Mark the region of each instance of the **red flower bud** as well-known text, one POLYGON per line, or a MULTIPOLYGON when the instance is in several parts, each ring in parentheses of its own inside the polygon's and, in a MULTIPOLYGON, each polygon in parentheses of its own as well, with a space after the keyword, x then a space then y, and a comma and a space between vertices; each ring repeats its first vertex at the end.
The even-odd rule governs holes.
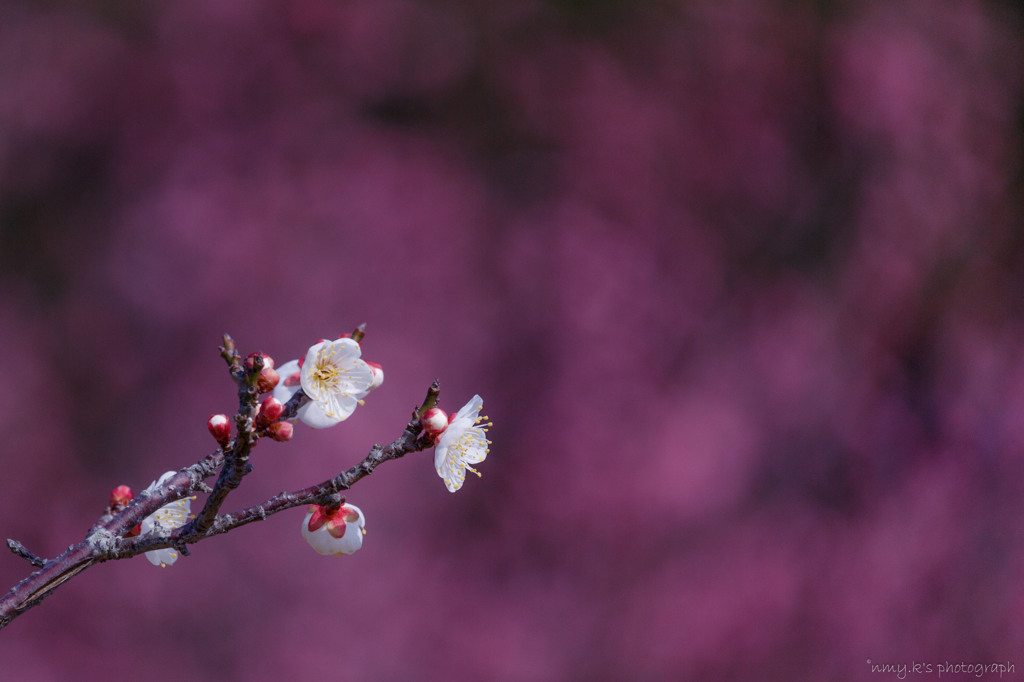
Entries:
POLYGON ((286 421, 282 422, 276 422, 270 425, 267 429, 267 434, 273 439, 277 441, 284 442, 290 440, 293 435, 293 427, 292 423, 286 421))
POLYGON ((215 414, 210 417, 208 421, 208 427, 211 434, 219 444, 226 445, 231 440, 231 429, 230 422, 227 416, 223 414, 215 414))
POLYGON ((268 355, 259 352, 255 352, 248 355, 245 362, 246 369, 251 370, 254 368, 254 360, 257 355, 262 356, 263 360, 263 369, 273 369, 275 365, 274 360, 268 355))
POLYGON ((283 407, 282 403, 272 396, 267 398, 261 403, 256 421, 258 427, 263 427, 271 424, 279 419, 283 413, 283 407))
POLYGON ((279 375, 276 370, 271 367, 266 367, 262 370, 257 382, 257 390, 261 393, 271 392, 277 385, 280 379, 279 375))
POLYGON ((112 490, 110 494, 110 508, 115 511, 125 507, 134 497, 131 489, 126 485, 120 485, 112 490))

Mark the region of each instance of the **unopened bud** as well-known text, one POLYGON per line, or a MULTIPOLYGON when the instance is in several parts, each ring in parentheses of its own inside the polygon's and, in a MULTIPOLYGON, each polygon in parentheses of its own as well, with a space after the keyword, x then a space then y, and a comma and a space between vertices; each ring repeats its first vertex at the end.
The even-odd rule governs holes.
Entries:
POLYGON ((283 405, 280 401, 273 397, 268 397, 260 405, 256 422, 258 427, 266 426, 275 422, 280 418, 283 413, 283 405))
POLYGON ((208 421, 208 427, 210 432, 218 443, 225 445, 230 441, 231 435, 231 429, 230 422, 227 416, 223 414, 215 414, 210 417, 208 421))
POLYGON ((134 496, 131 488, 126 485, 120 485, 112 490, 110 494, 110 506, 112 510, 118 510, 128 505, 132 500, 134 496))
POLYGON ((366 361, 366 363, 369 367, 372 373, 372 382, 366 391, 370 391, 375 389, 382 385, 384 378, 384 374, 382 366, 376 362, 366 361))
POLYGON ((435 439, 447 429, 449 422, 448 415, 439 408, 435 407, 426 411, 421 417, 421 425, 425 433, 433 439, 435 439))
POLYGON ((293 427, 292 423, 285 421, 281 422, 276 422, 270 425, 267 429, 268 436, 277 441, 284 442, 290 440, 293 435, 293 427))
POLYGON ((256 356, 262 356, 262 365, 263 369, 273 369, 275 366, 274 360, 270 356, 260 352, 255 352, 248 355, 245 362, 246 369, 250 370, 250 371, 254 369, 255 361, 256 356))
POLYGON ((261 393, 271 392, 277 385, 280 379, 278 372, 271 367, 266 367, 262 370, 257 382, 257 390, 261 393))

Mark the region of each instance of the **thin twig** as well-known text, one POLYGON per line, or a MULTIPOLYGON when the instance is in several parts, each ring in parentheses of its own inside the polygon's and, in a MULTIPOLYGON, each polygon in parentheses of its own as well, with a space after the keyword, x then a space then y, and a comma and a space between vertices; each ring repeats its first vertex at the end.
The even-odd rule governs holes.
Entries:
POLYGON ((10 550, 15 554, 27 560, 31 565, 42 568, 46 562, 46 560, 31 552, 19 542, 12 539, 7 539, 7 544, 10 550))

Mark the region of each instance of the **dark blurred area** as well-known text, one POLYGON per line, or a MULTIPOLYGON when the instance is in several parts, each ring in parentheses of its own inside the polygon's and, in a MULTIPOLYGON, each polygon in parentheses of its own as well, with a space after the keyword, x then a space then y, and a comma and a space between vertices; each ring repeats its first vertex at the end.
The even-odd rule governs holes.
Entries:
MULTIPOLYGON (((253 474, 228 501, 226 511, 323 480, 358 462, 374 443, 394 440, 433 379, 441 378, 442 406, 452 413, 477 392, 495 425, 483 476, 450 495, 434 472, 430 452, 383 466, 347 496, 366 513, 368 536, 355 556, 321 558, 301 540, 299 510, 200 544, 173 567, 158 570, 141 558, 90 568, 0 634, 4 679, 110 679, 114 670, 149 679, 554 680, 885 680, 871 663, 1024 663, 1024 10, 1018 2, 667 0, 385 0, 0 2, 0 339, 11 381, 0 399, 0 533, 48 557, 81 540, 118 483, 140 490, 165 471, 193 463, 212 449, 206 417, 235 408, 234 388, 216 349, 224 333, 285 363, 317 340, 368 323, 363 357, 383 364, 387 380, 345 424, 322 432, 298 426, 292 443, 260 443, 253 474)), ((13 554, 0 559, 0 588, 11 587, 32 568, 13 554)))

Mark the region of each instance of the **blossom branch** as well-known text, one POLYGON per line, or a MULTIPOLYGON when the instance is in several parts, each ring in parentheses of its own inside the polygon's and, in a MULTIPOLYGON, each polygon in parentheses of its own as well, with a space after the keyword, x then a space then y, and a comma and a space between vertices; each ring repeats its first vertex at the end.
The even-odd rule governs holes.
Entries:
POLYGON ((365 518, 357 507, 347 504, 341 494, 384 462, 435 447, 435 467, 451 492, 461 487, 466 471, 486 457, 486 441, 482 435, 489 425, 477 426, 481 400, 477 395, 451 419, 437 408, 439 385, 435 380, 398 438, 386 446, 375 444, 362 461, 335 477, 306 488, 280 494, 236 512, 224 514, 220 511, 228 496, 252 470, 249 460, 252 450, 264 436, 283 442, 292 438, 292 420, 298 418, 312 427, 325 428, 345 420, 384 379, 381 366, 361 360, 359 343, 365 335, 365 324, 335 341, 321 341, 309 349, 304 361, 293 360, 279 368, 286 377, 282 382, 270 358, 255 352, 243 360, 230 336, 225 334, 220 350, 238 390, 239 408, 234 418, 235 438, 231 438, 230 420, 224 415, 213 415, 207 425, 220 447, 193 465, 165 474, 135 497, 126 485, 113 489, 108 507, 87 532, 86 538, 51 560, 38 556, 13 539, 6 541, 10 550, 38 569, 0 598, 0 629, 40 602, 63 583, 94 564, 146 554, 151 562, 162 566, 174 563, 179 553, 186 556, 190 545, 292 508, 312 504, 301 532, 317 552, 328 554, 352 553, 361 546, 365 518), (197 491, 208 495, 200 512, 188 522, 190 503, 197 491), (261 392, 274 394, 259 402, 261 392), (217 476, 212 488, 205 480, 217 476))

